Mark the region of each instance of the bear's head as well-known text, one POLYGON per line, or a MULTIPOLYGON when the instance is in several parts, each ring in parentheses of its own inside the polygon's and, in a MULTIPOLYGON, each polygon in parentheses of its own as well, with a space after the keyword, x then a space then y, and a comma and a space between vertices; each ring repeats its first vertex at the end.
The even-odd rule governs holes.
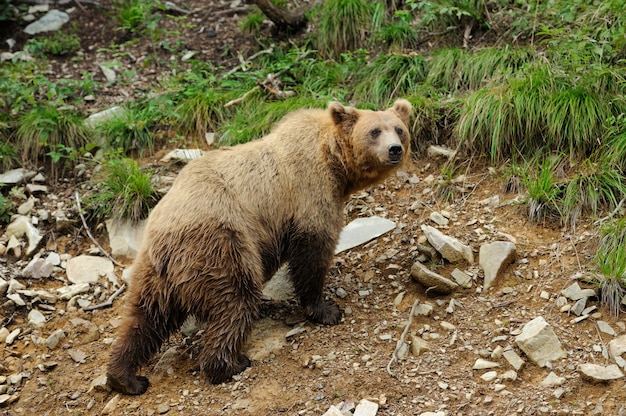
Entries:
POLYGON ((388 110, 380 111, 360 110, 353 107, 347 107, 337 102, 331 102, 328 107, 328 111, 336 128, 335 145, 335 150, 346 174, 347 183, 346 195, 380 181, 387 177, 405 161, 410 151, 410 138, 407 126, 412 107, 409 101, 400 98, 388 110))

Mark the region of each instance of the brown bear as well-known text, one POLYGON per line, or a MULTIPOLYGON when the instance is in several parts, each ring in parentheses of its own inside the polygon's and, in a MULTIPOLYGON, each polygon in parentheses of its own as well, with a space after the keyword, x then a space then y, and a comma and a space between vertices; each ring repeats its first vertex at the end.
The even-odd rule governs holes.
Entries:
POLYGON ((323 302, 323 286, 343 224, 343 204, 351 193, 376 183, 389 176, 408 157, 410 140, 407 126, 412 104, 400 98, 386 111, 360 110, 331 101, 326 110, 316 109, 299 110, 288 115, 264 138, 237 146, 212 151, 183 168, 169 191, 150 214, 142 247, 133 265, 125 315, 112 351, 107 373, 109 386, 126 394, 143 394, 149 386, 148 378, 135 374, 157 351, 170 334, 179 328, 189 314, 206 323, 199 360, 200 368, 211 383, 222 383, 251 365, 249 359, 241 353, 242 347, 259 312, 263 285, 283 263, 287 263, 297 296, 307 317, 317 323, 335 325, 341 320, 342 313, 337 304, 323 302))

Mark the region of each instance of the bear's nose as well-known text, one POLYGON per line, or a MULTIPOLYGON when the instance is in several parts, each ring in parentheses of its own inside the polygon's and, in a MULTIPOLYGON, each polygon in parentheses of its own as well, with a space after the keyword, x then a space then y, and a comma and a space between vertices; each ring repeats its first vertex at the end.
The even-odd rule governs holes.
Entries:
POLYGON ((393 144, 388 147, 389 157, 391 162, 398 162, 402 159, 403 149, 401 145, 397 144, 393 144))

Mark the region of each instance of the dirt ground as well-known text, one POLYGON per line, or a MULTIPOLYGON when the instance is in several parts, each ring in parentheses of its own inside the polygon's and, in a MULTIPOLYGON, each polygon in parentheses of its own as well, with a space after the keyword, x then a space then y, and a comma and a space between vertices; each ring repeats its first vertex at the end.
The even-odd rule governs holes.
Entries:
MULTIPOLYGON (((578 278, 591 278, 589 263, 597 230, 587 225, 579 226, 575 235, 554 225, 529 223, 520 195, 504 193, 501 176, 491 174, 484 165, 473 165, 449 202, 436 197, 437 188, 431 178, 439 175, 439 163, 419 154, 397 176, 352 198, 346 206, 346 222, 359 216, 380 215, 396 222, 396 229, 371 242, 338 255, 327 281, 326 296, 336 299, 346 314, 339 326, 323 327, 300 319, 296 300, 268 301, 263 305, 263 316, 246 348, 254 365, 231 382, 216 386, 205 383, 195 364, 198 334, 173 336, 142 372, 152 383, 146 394, 138 397, 122 396, 100 389, 90 390, 91 383, 105 372, 111 342, 121 317, 124 294, 115 300, 112 308, 86 312, 66 302, 55 303, 43 328, 28 328, 25 308, 2 309, 10 328, 25 328, 15 342, 0 349, 0 377, 24 373, 16 401, 0 409, 2 415, 39 415, 102 414, 106 405, 114 407, 109 414, 132 415, 323 415, 330 406, 367 399, 379 403, 378 415, 414 415, 429 411, 444 411, 446 415, 623 414, 626 394, 624 379, 597 386, 581 379, 577 365, 584 363, 609 364, 602 354, 612 337, 598 331, 597 320, 607 321, 619 334, 624 334, 624 319, 615 319, 593 299, 590 303, 599 307, 591 317, 573 325, 572 315, 560 312, 556 302, 561 290, 578 278), (419 254, 417 244, 432 211, 446 211, 451 223, 440 230, 471 246, 476 257, 481 244, 498 240, 515 240, 518 258, 488 292, 482 292, 482 273, 477 264, 428 264, 445 277, 456 267, 473 275, 473 287, 437 297, 410 277, 410 268, 419 254), (541 315, 551 324, 569 356, 552 364, 552 370, 533 365, 515 345, 514 338, 525 323, 541 315), (433 305, 432 315, 415 317, 408 331, 429 340, 430 351, 408 356, 387 368, 415 300, 433 305), (487 371, 471 369, 478 358, 490 358, 496 346, 512 346, 526 362, 515 380, 504 380, 501 375, 512 367, 502 358, 496 358, 498 378, 488 383, 479 377, 487 371), (49 350, 37 345, 32 337, 46 337, 59 328, 68 335, 59 349, 49 350), (557 386, 540 386, 551 370, 565 379, 556 396, 557 386), (82 363, 70 357, 70 350, 86 354, 82 363), (498 194, 500 203, 490 204, 481 201, 498 194), (285 334, 297 326, 302 331, 286 339, 285 334), (454 311, 446 311, 454 298, 454 311)), ((247 57, 259 48, 254 38, 241 36, 235 27, 242 13, 232 12, 230 1, 186 2, 186 9, 202 8, 190 17, 197 27, 183 30, 186 49, 197 51, 196 57, 229 67, 238 64, 237 51, 247 57)), ((84 59, 50 61, 50 76, 77 77, 86 70, 104 79, 96 64, 112 58, 104 48, 121 35, 103 11, 87 3, 78 2, 72 15, 80 35, 84 59)), ((106 87, 91 106, 94 112, 130 99, 163 76, 159 68, 132 60, 143 55, 148 47, 136 44, 128 55, 117 57, 128 67, 140 70, 132 83, 106 87)), ((84 255, 92 242, 78 229, 49 242, 45 250, 54 248, 59 254, 84 255)), ((8 266, 16 279, 33 289, 52 289, 64 285, 59 280, 31 281, 19 277, 20 264, 8 266)), ((26 37, 6 27, 0 30, 2 40, 12 35, 21 46, 26 37)), ((74 185, 69 183, 54 192, 69 199, 74 185)), ((95 233, 104 246, 108 245, 102 229, 95 233)), ((157 155, 144 162, 159 163, 157 155)))

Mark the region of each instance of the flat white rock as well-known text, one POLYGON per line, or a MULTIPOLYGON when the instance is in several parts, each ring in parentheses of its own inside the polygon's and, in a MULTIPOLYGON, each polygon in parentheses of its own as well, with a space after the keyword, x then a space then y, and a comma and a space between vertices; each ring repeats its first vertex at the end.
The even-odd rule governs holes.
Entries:
POLYGON ((356 247, 382 235, 394 229, 396 226, 395 222, 389 220, 378 216, 370 216, 372 217, 358 218, 352 221, 343 228, 340 234, 338 243, 334 254, 356 247))

